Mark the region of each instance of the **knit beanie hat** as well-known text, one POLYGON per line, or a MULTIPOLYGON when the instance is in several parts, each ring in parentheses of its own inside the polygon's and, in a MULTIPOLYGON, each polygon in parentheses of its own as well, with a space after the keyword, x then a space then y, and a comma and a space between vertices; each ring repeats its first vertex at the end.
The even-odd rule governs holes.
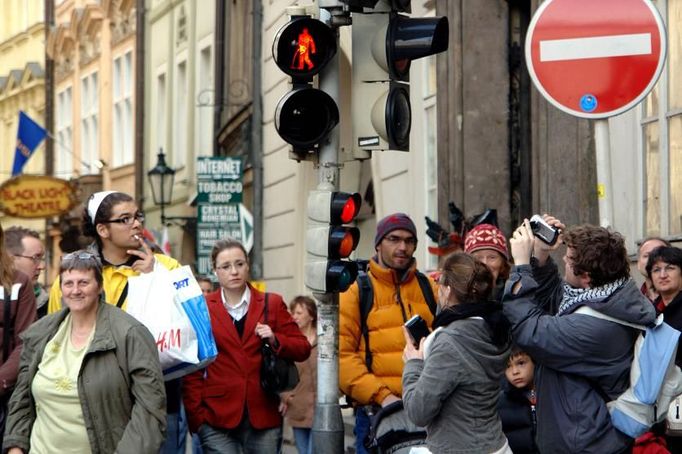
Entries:
POLYGON ((416 239, 417 234, 415 225, 408 215, 404 213, 395 213, 382 218, 377 225, 377 229, 375 239, 375 249, 387 234, 395 230, 405 230, 411 233, 416 239))
POLYGON ((471 229, 466 235, 464 243, 464 249, 466 253, 471 253, 478 250, 487 249, 491 249, 496 251, 503 255, 508 260, 509 256, 506 239, 500 229, 491 224, 480 224, 471 229))

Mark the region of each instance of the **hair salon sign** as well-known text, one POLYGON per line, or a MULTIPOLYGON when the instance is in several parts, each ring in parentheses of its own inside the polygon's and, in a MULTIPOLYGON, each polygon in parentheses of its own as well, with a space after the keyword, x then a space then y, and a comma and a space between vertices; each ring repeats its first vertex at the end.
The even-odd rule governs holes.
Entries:
POLYGON ((8 180, 0 186, 0 210, 7 215, 20 218, 46 218, 67 212, 75 206, 78 202, 75 189, 69 181, 47 176, 22 175, 8 180))

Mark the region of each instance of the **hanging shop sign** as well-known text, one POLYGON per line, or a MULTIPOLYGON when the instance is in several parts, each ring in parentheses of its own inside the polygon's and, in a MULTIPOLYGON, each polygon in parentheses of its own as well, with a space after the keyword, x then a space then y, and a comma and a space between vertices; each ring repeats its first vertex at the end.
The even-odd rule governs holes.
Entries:
POLYGON ((0 185, 0 211, 7 215, 19 218, 45 218, 62 214, 72 209, 78 202, 75 188, 69 181, 48 176, 21 175, 10 179, 0 185))

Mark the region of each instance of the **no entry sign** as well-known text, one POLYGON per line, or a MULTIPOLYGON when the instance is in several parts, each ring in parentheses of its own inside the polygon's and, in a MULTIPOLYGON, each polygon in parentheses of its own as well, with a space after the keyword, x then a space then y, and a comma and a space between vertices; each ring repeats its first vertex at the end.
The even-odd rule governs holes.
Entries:
POLYGON ((530 75, 538 89, 548 101, 563 111, 579 117, 596 119, 609 117, 623 112, 635 106, 651 89, 656 82, 663 68, 666 52, 666 34, 662 20, 655 6, 648 0, 547 0, 539 8, 533 17, 526 38, 525 54, 530 75))

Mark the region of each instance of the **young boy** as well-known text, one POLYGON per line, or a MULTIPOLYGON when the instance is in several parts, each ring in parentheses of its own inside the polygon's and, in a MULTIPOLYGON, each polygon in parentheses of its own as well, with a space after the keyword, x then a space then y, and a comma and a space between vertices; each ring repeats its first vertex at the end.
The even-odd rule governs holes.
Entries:
POLYGON ((506 378, 503 382, 498 405, 498 410, 504 432, 507 437, 511 450, 514 454, 533 453, 539 452, 535 442, 536 426, 536 397, 534 387, 534 363, 530 356, 518 347, 514 346, 507 363, 505 374, 506 378))

